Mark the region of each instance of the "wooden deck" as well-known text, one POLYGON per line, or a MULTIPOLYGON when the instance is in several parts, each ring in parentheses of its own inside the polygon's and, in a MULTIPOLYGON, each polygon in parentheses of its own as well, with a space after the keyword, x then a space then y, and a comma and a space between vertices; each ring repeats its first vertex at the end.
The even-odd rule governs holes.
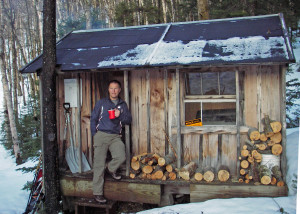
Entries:
MULTIPOLYGON (((110 200, 119 201, 144 203, 153 204, 157 204, 161 206, 171 205, 174 204, 173 195, 190 195, 190 202, 200 202, 217 198, 250 197, 274 197, 287 196, 288 191, 286 186, 280 187, 269 185, 255 185, 252 183, 247 184, 232 182, 227 182, 223 183, 219 182, 208 183, 204 181, 199 182, 191 181, 190 182, 181 180, 171 181, 145 180, 125 178, 125 177, 120 181, 116 181, 109 177, 105 177, 104 196, 110 200)), ((91 172, 78 175, 67 174, 61 175, 60 181, 62 193, 64 196, 71 197, 78 197, 93 198, 92 187, 92 173, 91 172)))

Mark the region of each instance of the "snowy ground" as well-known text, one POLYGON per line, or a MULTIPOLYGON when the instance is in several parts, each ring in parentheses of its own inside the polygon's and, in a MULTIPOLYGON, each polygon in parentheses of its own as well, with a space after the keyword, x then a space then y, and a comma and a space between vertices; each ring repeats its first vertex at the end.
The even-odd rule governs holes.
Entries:
MULTIPOLYGON (((253 198, 242 198, 220 199, 216 199, 210 200, 203 202, 184 204, 175 205, 138 212, 138 214, 221 214, 219 213, 232 214, 250 213, 261 214, 270 214, 279 213, 292 214, 296 213, 296 205, 297 194, 295 190, 291 187, 292 183, 292 179, 295 179, 294 174, 297 174, 298 170, 298 157, 299 149, 298 151, 299 139, 299 128, 295 128, 293 129, 289 129, 287 133, 287 163, 288 167, 287 178, 287 183, 290 189, 288 197, 283 197, 271 198, 267 197, 253 198)), ((300 213, 299 207, 297 211, 297 213, 300 213)), ((300 200, 299 196, 297 200, 300 200)), ((297 205, 299 206, 300 201, 297 205)))

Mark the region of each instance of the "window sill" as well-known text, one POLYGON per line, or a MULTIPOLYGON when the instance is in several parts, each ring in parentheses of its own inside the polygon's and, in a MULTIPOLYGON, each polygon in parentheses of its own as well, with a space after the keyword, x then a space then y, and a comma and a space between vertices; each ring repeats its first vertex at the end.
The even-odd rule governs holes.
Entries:
MULTIPOLYGON (((181 134, 190 134, 194 133, 201 134, 213 133, 220 134, 237 134, 237 126, 235 125, 205 125, 203 126, 181 126, 181 134)), ((240 133, 247 133, 249 128, 246 126, 240 126, 240 133)), ((172 131, 174 134, 174 130, 176 134, 177 129, 175 128, 174 127, 172 131)))

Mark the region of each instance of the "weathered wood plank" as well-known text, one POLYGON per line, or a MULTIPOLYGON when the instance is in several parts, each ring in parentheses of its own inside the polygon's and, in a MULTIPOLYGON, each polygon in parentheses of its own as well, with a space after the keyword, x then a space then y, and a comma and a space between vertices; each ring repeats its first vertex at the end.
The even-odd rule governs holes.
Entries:
MULTIPOLYGON (((126 176, 129 176, 130 166, 130 130, 128 125, 126 125, 125 128, 125 138, 126 156, 126 176)), ((125 71, 124 72, 124 99, 128 106, 128 107, 130 111, 129 92, 129 74, 127 70, 125 71)))
MULTIPOLYGON (((167 91, 168 97, 167 95, 168 102, 168 106, 167 104, 166 109, 168 116, 168 129, 167 134, 169 135, 172 145, 176 152, 177 153, 178 153, 177 150, 177 132, 172 132, 172 127, 176 127, 177 121, 176 101, 176 76, 175 72, 170 72, 172 71, 168 72, 168 80, 167 91)), ((170 147, 169 150, 170 152, 170 147)))
POLYGON ((143 70, 136 70, 132 71, 131 70, 130 81, 136 83, 130 85, 131 95, 130 99, 131 99, 130 105, 132 114, 132 122, 131 127, 132 139, 131 137, 132 143, 132 155, 137 155, 141 153, 147 152, 147 137, 148 133, 147 118, 147 101, 146 78, 146 72, 143 70))
POLYGON ((262 185, 257 186, 251 185, 215 185, 195 184, 190 184, 190 202, 200 202, 211 199, 220 198, 244 197, 276 197, 287 196, 287 187, 268 186, 262 185))
POLYGON ((269 117, 273 120, 280 121, 280 90, 278 86, 280 85, 279 78, 279 70, 278 66, 262 66, 261 76, 261 86, 262 90, 261 95, 261 108, 262 110, 261 115, 262 113, 261 118, 263 118, 265 113, 266 114, 270 116, 269 117))
POLYGON ((237 146, 237 142, 236 135, 223 134, 222 137, 222 147, 221 164, 226 166, 229 168, 231 177, 236 176, 237 176, 237 161, 238 163, 237 154, 237 149, 236 151, 237 146))
POLYGON ((184 134, 183 148, 184 158, 184 164, 186 164, 192 161, 196 163, 197 164, 199 164, 199 155, 200 139, 200 135, 198 134, 186 134, 185 136, 184 134))
POLYGON ((165 114, 164 110, 165 104, 164 98, 165 100, 164 93, 164 74, 163 70, 151 70, 150 75, 150 126, 151 152, 156 153, 162 156, 165 155, 165 135, 163 131, 165 128, 165 114))
MULTIPOLYGON (((131 183, 119 181, 114 181, 106 180, 104 184, 104 196, 111 200, 132 202, 145 203, 155 204, 159 204, 161 200, 161 186, 154 184, 131 183)), ((92 188, 93 184, 91 179, 73 178, 67 177, 63 177, 60 181, 61 191, 64 196, 72 196, 79 197, 94 198, 92 188)))
POLYGON ((256 73, 257 66, 246 67, 248 68, 245 70, 244 85, 244 111, 245 125, 253 127, 257 127, 258 123, 257 116, 256 118, 257 112, 257 107, 256 109, 257 103, 257 71, 256 73))
POLYGON ((176 69, 176 105, 177 121, 176 126, 177 124, 177 152, 178 156, 177 163, 177 167, 179 168, 181 167, 181 163, 182 159, 181 158, 182 150, 181 133, 181 110, 182 112, 181 105, 182 107, 180 100, 181 102, 180 93, 180 73, 179 69, 176 69))
POLYGON ((203 137, 203 166, 201 167, 210 167, 217 168, 218 164, 218 134, 204 134, 203 137))

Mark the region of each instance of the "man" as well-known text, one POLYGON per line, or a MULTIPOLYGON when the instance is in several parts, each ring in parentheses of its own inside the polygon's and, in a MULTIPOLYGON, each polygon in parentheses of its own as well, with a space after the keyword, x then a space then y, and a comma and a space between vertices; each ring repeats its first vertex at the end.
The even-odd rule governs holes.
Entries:
POLYGON ((115 180, 120 180, 121 176, 115 173, 126 158, 125 153, 125 146, 121 139, 122 125, 124 124, 129 125, 132 119, 131 114, 125 102, 118 97, 121 91, 121 86, 120 82, 116 80, 111 80, 108 88, 109 96, 98 101, 95 106, 91 116, 91 130, 94 141, 94 158, 93 191, 96 201, 100 203, 105 203, 107 201, 103 195, 104 175, 105 169, 115 180), (109 150, 113 159, 106 165, 107 150, 109 150), (114 113, 109 113, 109 110, 114 110, 114 113))

